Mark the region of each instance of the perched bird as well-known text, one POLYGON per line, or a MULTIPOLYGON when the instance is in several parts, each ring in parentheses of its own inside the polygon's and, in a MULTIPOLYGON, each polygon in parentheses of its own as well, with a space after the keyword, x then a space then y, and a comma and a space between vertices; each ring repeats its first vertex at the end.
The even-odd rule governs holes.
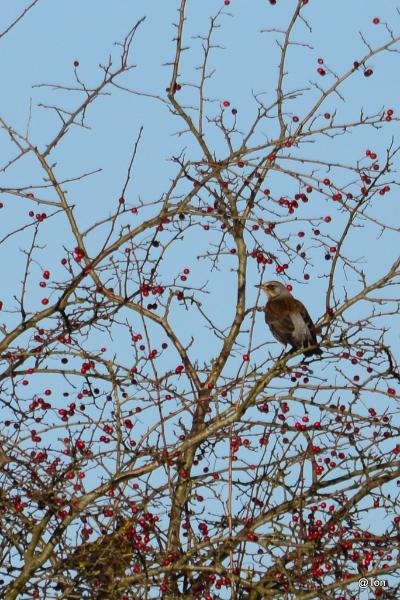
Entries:
POLYGON ((268 301, 265 307, 265 319, 274 337, 280 342, 285 345, 290 344, 293 352, 304 348, 304 355, 309 356, 322 354, 321 348, 318 345, 315 326, 305 306, 298 300, 294 298, 286 287, 280 281, 270 281, 257 286, 268 295, 268 301), (313 346, 313 348, 307 348, 313 346))

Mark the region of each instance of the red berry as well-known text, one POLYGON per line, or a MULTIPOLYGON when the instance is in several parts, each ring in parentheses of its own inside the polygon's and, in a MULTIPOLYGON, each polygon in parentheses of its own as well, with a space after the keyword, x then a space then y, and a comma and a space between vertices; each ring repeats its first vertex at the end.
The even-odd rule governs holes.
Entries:
POLYGON ((379 24, 380 23, 380 19, 376 17, 373 19, 373 23, 375 24, 379 24))
POLYGON ((373 74, 373 70, 370 68, 369 68, 364 71, 364 75, 365 77, 369 77, 373 74))
POLYGON ((223 102, 223 106, 225 107, 229 107, 230 106, 230 102, 226 100, 223 102))
POLYGON ((74 64, 74 67, 78 67, 80 64, 78 60, 75 60, 73 64, 74 64))

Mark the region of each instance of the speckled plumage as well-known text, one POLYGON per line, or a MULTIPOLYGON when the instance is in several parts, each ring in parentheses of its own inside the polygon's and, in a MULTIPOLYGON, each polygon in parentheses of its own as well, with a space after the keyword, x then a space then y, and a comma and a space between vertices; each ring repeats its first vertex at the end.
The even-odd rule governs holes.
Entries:
POLYGON ((293 351, 299 351, 302 347, 306 349, 304 353, 307 356, 318 355, 322 353, 317 341, 315 326, 306 308, 300 301, 293 297, 284 285, 280 282, 271 281, 258 286, 267 293, 269 299, 265 307, 265 319, 274 337, 280 342, 285 345, 290 344, 293 351), (308 346, 317 346, 307 351, 308 346))

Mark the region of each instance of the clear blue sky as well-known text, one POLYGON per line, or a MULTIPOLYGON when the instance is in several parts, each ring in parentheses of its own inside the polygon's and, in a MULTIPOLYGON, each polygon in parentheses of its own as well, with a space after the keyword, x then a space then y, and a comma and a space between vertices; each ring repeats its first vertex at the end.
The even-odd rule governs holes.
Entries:
MULTIPOLYGON (((25 131, 32 97, 31 138, 39 147, 46 143, 58 124, 55 113, 38 107, 40 103, 73 106, 76 97, 46 88, 31 88, 37 83, 56 83, 67 86, 74 84, 73 60, 80 60, 79 75, 88 85, 97 83, 102 76, 97 64, 106 62, 110 54, 117 55, 113 42, 122 40, 129 27, 139 18, 146 15, 146 21, 138 32, 132 60, 138 66, 122 80, 132 88, 164 96, 171 71, 163 65, 173 57, 173 22, 176 16, 177 3, 118 0, 89 2, 41 0, 28 16, 3 40, 0 61, 2 76, 1 113, 15 129, 25 131)), ((165 188, 168 177, 172 172, 168 157, 188 142, 194 157, 198 153, 190 140, 173 136, 180 126, 156 100, 137 97, 114 90, 112 97, 105 97, 88 110, 87 121, 92 131, 73 129, 62 147, 54 153, 59 177, 75 177, 89 170, 103 168, 102 173, 70 187, 69 196, 76 206, 82 225, 92 223, 96 216, 103 216, 122 186, 132 145, 142 124, 144 131, 134 184, 129 191, 133 203, 139 196, 146 201, 156 198, 165 188)), ((270 27, 285 28, 289 11, 278 3, 275 7, 264 1, 245 2, 233 0, 227 11, 230 15, 223 18, 215 41, 226 49, 216 49, 211 64, 218 68, 209 86, 209 96, 218 100, 229 99, 239 110, 239 125, 245 132, 257 109, 250 93, 266 92, 268 99, 274 96, 278 49, 271 34, 259 32, 270 27)), ((383 27, 371 24, 373 16, 395 24, 396 16, 394 2, 339 1, 328 9, 324 3, 314 2, 308 13, 313 31, 310 36, 304 27, 299 27, 295 39, 313 44, 314 51, 298 46, 292 48, 289 58, 288 89, 308 86, 310 80, 316 81, 316 60, 320 55, 335 72, 340 72, 365 51, 357 32, 362 29, 374 45, 384 40, 383 27)), ((368 80, 360 74, 344 85, 345 103, 337 98, 329 100, 325 108, 350 119, 357 116, 360 108, 372 111, 391 104, 395 107, 399 94, 399 83, 396 77, 396 54, 386 54, 371 60, 375 75, 368 80)), ((334 145, 319 140, 318 151, 344 160, 359 157, 367 147, 384 148, 392 129, 387 133, 367 129, 334 145)), ((223 3, 219 1, 209 0, 203 2, 189 2, 188 19, 188 36, 206 32, 209 18, 223 3)), ((190 39, 182 80, 188 83, 196 81, 197 73, 193 67, 200 61, 199 40, 190 39)), ((0 185, 29 184, 38 173, 26 160, 13 177, 0 174, 0 185)), ((1 3, 0 16, 2 29, 27 5, 24 1, 1 3)), ((374 243, 367 266, 379 268, 387 252, 374 243)), ((383 198, 380 214, 391 216, 394 200, 383 198)), ((293 113, 302 114, 305 104, 301 99, 293 103, 293 113)), ((12 214, 14 200, 8 200, 3 219, 12 214)), ((366 230, 361 230, 359 240, 365 250, 366 230)), ((7 155, 4 132, 0 138, 3 155, 7 155)), ((212 146, 225 152, 215 137, 212 146)), ((51 227, 47 235, 57 235, 57 227, 51 227)), ((309 285, 299 292, 305 298, 308 294, 309 285)), ((3 278, 8 269, 3 265, 3 278)), ((318 304, 313 309, 319 314, 318 304)), ((316 296, 311 292, 310 301, 316 296)))
MULTIPOLYGON (((58 129, 59 121, 54 111, 42 108, 40 104, 75 107, 79 94, 37 85, 75 86, 74 61, 79 61, 77 73, 87 86, 96 86, 103 76, 99 64, 106 64, 109 56, 119 56, 114 43, 122 40, 133 24, 144 15, 146 20, 137 32, 131 57, 136 67, 120 80, 126 87, 165 98, 171 71, 165 64, 172 60, 174 51, 173 37, 178 5, 177 0, 42 0, 0 43, 0 67, 1 77, 0 114, 13 128, 25 133, 29 118, 30 138, 42 150, 58 129)), ((88 110, 86 123, 91 129, 74 128, 52 156, 59 179, 70 179, 100 168, 102 172, 65 186, 82 230, 113 211, 124 183, 132 147, 142 125, 143 133, 133 178, 125 197, 129 205, 157 200, 167 188, 176 171, 169 159, 185 147, 186 155, 198 160, 202 154, 188 135, 176 135, 183 125, 157 100, 112 89, 112 95, 100 98, 88 110)), ((211 65, 216 71, 207 88, 207 96, 216 102, 210 105, 210 116, 215 116, 225 98, 238 110, 238 128, 247 131, 258 110, 252 94, 265 93, 265 103, 274 101, 279 50, 272 34, 260 30, 285 29, 294 1, 279 0, 275 7, 265 0, 233 0, 219 23, 211 65)), ((309 82, 325 85, 333 80, 317 78, 316 69, 319 56, 339 75, 367 51, 357 31, 362 30, 373 47, 387 40, 383 25, 372 24, 374 16, 394 27, 398 24, 395 2, 367 0, 337 0, 333 3, 310 0, 310 7, 304 13, 313 32, 299 24, 293 40, 313 46, 295 45, 289 50, 287 89, 311 88, 289 105, 293 115, 303 115, 316 95, 309 82)), ((400 84, 397 53, 384 53, 368 62, 375 72, 369 79, 358 73, 341 88, 344 99, 331 97, 321 111, 337 112, 337 122, 356 121, 362 109, 367 115, 379 112, 383 106, 399 111, 400 84)), ((192 270, 190 283, 201 286, 208 280, 211 295, 198 296, 223 330, 230 322, 234 309, 235 259, 228 256, 221 271, 210 271, 210 263, 196 257, 207 249, 198 230, 169 254, 164 273, 166 279, 178 275, 186 265, 192 270)), ((398 133, 398 124, 394 122, 378 131, 368 127, 333 141, 326 138, 301 151, 307 156, 351 164, 362 158, 370 147, 382 158, 393 134, 398 133)), ((42 228, 41 247, 36 251, 28 308, 39 309, 43 293, 37 286, 42 268, 50 268, 56 279, 63 280, 64 272, 60 265, 64 246, 70 249, 76 245, 62 217, 57 217, 42 228)), ((186 38, 188 45, 181 68, 182 96, 189 103, 196 101, 190 84, 199 81, 196 67, 200 62, 200 41, 196 36, 206 34, 210 18, 224 3, 220 0, 191 0, 188 7, 186 38)), ((393 231, 379 238, 379 228, 368 224, 355 232, 344 250, 353 258, 360 258, 368 281, 374 281, 394 259, 399 235, 393 231)), ((10 323, 17 317, 7 311, 17 308, 13 296, 19 294, 24 258, 22 251, 30 246, 31 230, 11 238, 3 248, 0 276, 3 283, 0 297, 10 323)), ((307 304, 315 320, 324 313, 324 296, 329 265, 317 245, 311 255, 310 282, 304 283, 301 264, 290 265, 288 274, 299 282, 293 282, 295 294, 307 304)), ((174 322, 186 342, 195 334, 191 355, 201 365, 216 354, 218 343, 192 313, 178 308, 174 322)), ((28 211, 32 208, 28 201, 8 195, 1 199, 5 206, 0 212, 0 239, 12 228, 18 228, 29 222, 28 211)), ((29 156, 0 176, 0 188, 43 183, 42 174, 29 156)), ((334 225, 321 224, 320 229, 336 238, 343 218, 323 199, 311 202, 303 217, 334 215, 334 225)), ((370 214, 391 225, 398 212, 397 190, 379 200, 370 214)), ((21 11, 28 1, 4 0, 0 5, 0 34, 21 11)), ((275 175, 268 184, 278 197, 297 192, 293 183, 275 175)), ((218 158, 227 155, 222 139, 210 126, 205 133, 218 158)), ((0 168, 14 153, 5 131, 0 132, 0 168)), ((253 286, 259 278, 254 261, 249 263, 248 307, 254 304, 256 296, 253 286)), ((337 297, 344 299, 343 284, 351 295, 359 286, 349 273, 349 280, 338 274, 337 297)), ((272 340, 261 315, 257 315, 255 344, 272 340)), ((129 340, 124 337, 105 344, 111 351, 123 354, 129 340)), ((102 240, 92 235, 87 245, 94 256, 102 240)), ((260 142, 271 133, 264 124, 256 139, 260 142)), ((303 224, 291 222, 284 227, 296 234, 303 224)), ((324 366, 320 378, 334 377, 334 370, 324 366)), ((398 345, 398 334, 392 331, 387 339, 398 345)), ((336 170, 338 184, 350 178, 336 170)), ((176 356, 165 357, 171 367, 176 361, 176 356)), ((153 417, 143 417, 143 431, 153 417)), ((276 278, 274 270, 267 270, 266 277, 276 278)), ((243 331, 242 342, 246 345, 249 336, 243 331)), ((268 346, 276 356, 281 348, 268 346)), ((101 336, 91 341, 101 344, 101 336)), ((266 250, 271 241, 265 238, 266 250)), ((49 191, 45 197, 55 199, 49 191)))

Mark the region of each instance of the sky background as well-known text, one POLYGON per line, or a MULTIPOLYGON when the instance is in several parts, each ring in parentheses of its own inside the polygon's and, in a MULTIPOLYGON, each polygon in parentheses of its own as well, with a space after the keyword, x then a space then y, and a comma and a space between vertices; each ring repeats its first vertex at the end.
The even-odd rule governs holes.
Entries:
MULTIPOLYGON (((174 37, 178 3, 174 0, 163 1, 143 0, 43 0, 1 41, 0 66, 1 78, 0 115, 9 125, 24 134, 29 123, 30 140, 42 150, 60 127, 57 115, 40 104, 73 108, 83 96, 65 89, 76 84, 73 61, 80 61, 76 73, 88 87, 97 85, 103 76, 99 64, 106 64, 110 55, 116 60, 120 49, 114 44, 121 41, 138 19, 147 16, 136 35, 130 61, 137 66, 121 78, 120 83, 131 89, 165 98, 172 70, 168 64, 174 57, 174 37), (53 89, 40 84, 56 84, 64 89, 53 89)), ((143 133, 134 167, 134 175, 125 196, 128 207, 155 201, 164 193, 177 169, 169 159, 183 149, 195 161, 203 156, 188 135, 177 135, 183 125, 156 99, 115 90, 89 106, 86 123, 91 129, 73 128, 51 156, 59 179, 73 178, 101 168, 101 172, 65 186, 82 230, 113 212, 121 194, 133 145, 142 126, 143 133)), ((274 101, 279 48, 270 29, 285 30, 294 2, 279 1, 275 7, 264 0, 233 0, 221 18, 210 66, 216 70, 207 87, 210 117, 218 114, 225 99, 238 109, 238 128, 247 131, 258 110, 253 95, 262 93, 265 103, 274 101)), ((337 0, 333 3, 311 1, 308 13, 312 34, 304 24, 297 27, 294 40, 302 43, 289 49, 286 91, 309 87, 309 91, 289 104, 293 115, 303 115, 317 94, 310 82, 327 85, 316 73, 318 56, 337 74, 345 71, 366 52, 358 33, 361 29, 374 48, 388 39, 383 26, 371 23, 376 16, 398 31, 400 24, 395 1, 337 0)), ((369 79, 357 72, 341 89, 344 99, 330 97, 320 110, 337 113, 337 122, 357 121, 361 110, 373 115, 384 107, 399 111, 400 81, 398 74, 398 53, 383 53, 367 63, 375 72, 369 79)), ((223 270, 211 271, 210 262, 197 258, 205 249, 201 232, 169 254, 164 277, 178 275, 187 265, 192 271, 190 283, 198 286, 208 281, 213 295, 201 297, 222 329, 230 323, 234 306, 230 300, 235 292, 234 258, 227 258, 223 270)), ((397 122, 381 129, 363 128, 340 139, 319 138, 318 142, 300 150, 304 155, 349 164, 362 160, 368 147, 382 156, 398 126, 397 122)), ((62 214, 45 222, 34 261, 28 308, 40 310, 43 293, 37 285, 43 268, 50 268, 55 280, 65 277, 60 262, 65 249, 76 246, 62 214)), ((197 101, 191 84, 198 82, 201 42, 197 36, 206 34, 210 18, 223 6, 222 0, 188 1, 186 40, 189 46, 181 67, 182 97, 188 105, 197 101)), ((379 228, 370 225, 356 229, 344 252, 361 261, 369 282, 379 277, 397 254, 398 235, 394 230, 379 238, 379 228)), ((32 227, 6 241, 0 264, 0 274, 3 284, 0 297, 8 323, 19 320, 13 295, 20 292, 24 252, 30 246, 32 227)), ((305 284, 296 265, 292 269, 294 292, 309 308, 314 320, 323 315, 325 308, 326 275, 330 266, 317 249, 312 256, 311 279, 305 284)), ((193 353, 201 365, 216 353, 216 342, 205 327, 200 328, 190 314, 178 308, 172 321, 186 341, 195 334, 193 353)), ((0 240, 9 230, 29 223, 28 211, 35 208, 27 200, 3 194, 0 215, 0 240)), ((4 173, 0 170, 0 188, 43 184, 42 174, 29 156, 4 173)), ((393 186, 393 193, 380 198, 370 213, 391 225, 399 215, 398 187, 393 186)), ((0 34, 23 9, 27 2, 3 0, 0 5, 0 34)), ((267 186, 288 197, 298 191, 292 182, 273 174, 267 186)), ((360 289, 355 277, 338 273, 336 293, 343 300, 344 288, 351 294, 360 289)), ((255 304, 259 274, 253 261, 249 265, 248 307, 255 304)), ((227 155, 220 135, 209 125, 205 132, 218 159, 227 155)), ((6 132, 0 131, 0 169, 14 153, 6 132)), ((255 343, 273 342, 260 314, 256 321, 255 343)), ((323 218, 331 212, 326 200, 320 199, 305 211, 323 218)), ((88 238, 88 247, 94 256, 104 239, 96 234, 88 238)), ((129 342, 122 337, 106 344, 113 355, 129 342)), ((344 217, 337 214, 335 224, 325 231, 335 237, 344 217)), ((273 135, 275 125, 271 122, 271 131, 264 125, 255 139, 262 141, 265 135, 273 135)), ((390 330, 387 338, 398 348, 399 333, 390 330)), ((130 222, 136 223, 152 209, 142 209, 130 222)), ((297 231, 302 225, 291 221, 286 227, 297 231)), ((325 366, 319 376, 328 378, 329 366, 325 366)), ((144 430, 153 417, 143 417, 144 430)), ((277 355, 282 349, 273 343, 272 351, 277 355)), ((51 192, 43 192, 44 198, 55 199, 51 192)), ((267 271, 266 277, 275 279, 274 270, 267 271)), ((165 357, 173 365, 176 357, 165 357)), ((101 336, 91 342, 102 344, 101 336)), ((158 329, 150 327, 156 338, 158 329)))
MULTIPOLYGON (((79 59, 78 75, 88 85, 97 84, 103 75, 97 65, 105 64, 110 54, 116 56, 114 42, 121 41, 131 26, 144 15, 147 19, 138 32, 133 52, 133 62, 138 66, 120 80, 131 88, 165 97, 171 68, 164 66, 173 56, 173 22, 176 16, 177 2, 105 1, 88 2, 43 0, 3 39, 0 61, 3 82, 0 103, 2 116, 17 130, 25 132, 32 99, 30 130, 32 141, 42 148, 60 123, 54 112, 38 107, 40 103, 73 106, 78 95, 33 85, 51 83, 67 86, 75 84, 73 61, 79 59)), ((160 197, 173 170, 168 158, 188 143, 193 156, 200 155, 190 139, 174 135, 181 126, 158 101, 124 93, 114 89, 111 96, 104 97, 89 108, 87 122, 92 130, 72 129, 63 144, 54 153, 58 176, 62 178, 75 177, 85 172, 102 168, 102 173, 70 186, 69 198, 77 207, 76 212, 83 228, 109 212, 122 187, 132 147, 140 127, 144 128, 140 150, 135 166, 135 182, 129 189, 128 199, 133 204, 140 198, 147 201, 160 197)), ((251 93, 265 93, 267 99, 274 96, 278 48, 271 35, 260 30, 271 28, 284 29, 289 10, 261 1, 253 1, 250 10, 248 3, 235 0, 227 9, 215 41, 225 48, 217 48, 210 64, 217 69, 208 87, 209 98, 215 98, 216 113, 221 100, 228 99, 239 111, 239 125, 245 132, 257 109, 251 93)), ((300 25, 295 40, 313 44, 315 50, 294 45, 289 54, 289 73, 287 89, 309 86, 310 80, 317 81, 316 60, 320 55, 335 72, 343 72, 365 49, 357 32, 362 29, 376 45, 385 39, 383 26, 372 25, 372 17, 378 16, 394 27, 398 21, 394 2, 381 3, 339 0, 332 9, 314 1, 310 13, 311 35, 300 25)), ((343 119, 357 117, 361 108, 377 112, 383 105, 396 107, 400 84, 395 76, 397 54, 387 53, 371 60, 375 75, 368 79, 358 74, 344 85, 345 102, 330 99, 323 108, 331 112, 335 107, 343 119)), ((197 81, 198 74, 194 67, 200 63, 199 40, 189 38, 207 32, 209 19, 222 5, 221 1, 207 0, 201 3, 190 2, 187 14, 189 48, 183 61, 182 80, 188 83, 197 81)), ((386 146, 396 125, 385 133, 366 128, 334 145, 319 139, 317 150, 327 156, 352 160, 361 156, 366 147, 372 147, 378 152, 386 146)), ((18 164, 12 174, 0 175, 0 186, 22 185, 40 181, 41 175, 30 160, 18 164)), ((390 259, 390 245, 385 238, 383 248, 377 242, 367 259, 369 268, 378 273, 383 260, 390 259)), ((25 6, 23 1, 1 3, 0 16, 3 29, 25 6)), ((6 225, 15 217, 14 206, 20 207, 21 199, 9 199, 1 215, 6 225)), ((379 207, 379 215, 391 219, 395 200, 384 197, 379 207)), ((370 232, 364 228, 353 239, 352 244, 371 247, 370 232)), ((313 303, 319 316, 316 292, 307 285, 298 293, 313 303)), ((57 226, 49 226, 47 234, 49 242, 63 227, 61 218, 57 226)), ((3 156, 10 156, 6 133, 2 132, 0 139, 3 156)), ((216 151, 226 152, 216 134, 212 132, 212 144, 216 151)), ((304 101, 300 98, 294 102, 293 114, 304 112, 304 101)), ((2 276, 12 279, 16 270, 2 264, 2 276)), ((186 97, 190 100, 191 88, 185 88, 186 97)))

